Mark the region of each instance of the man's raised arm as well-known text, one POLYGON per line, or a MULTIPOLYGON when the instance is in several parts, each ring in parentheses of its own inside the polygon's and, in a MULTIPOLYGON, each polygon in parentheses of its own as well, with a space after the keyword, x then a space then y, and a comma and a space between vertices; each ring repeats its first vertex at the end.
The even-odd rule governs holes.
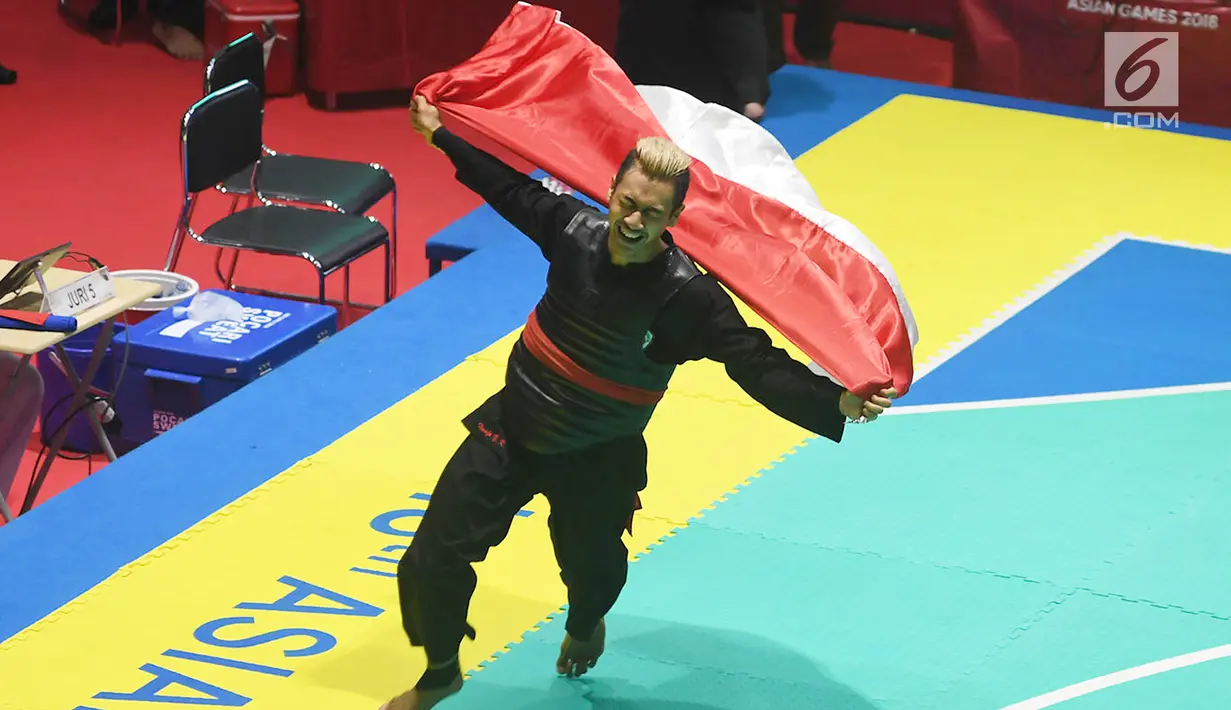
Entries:
POLYGON ((428 142, 446 155, 455 167, 457 180, 480 196, 506 220, 535 242, 547 259, 551 260, 555 241, 585 203, 569 195, 557 195, 532 178, 512 168, 494 156, 470 144, 444 127, 437 109, 420 96, 416 96, 410 108, 411 124, 428 142))

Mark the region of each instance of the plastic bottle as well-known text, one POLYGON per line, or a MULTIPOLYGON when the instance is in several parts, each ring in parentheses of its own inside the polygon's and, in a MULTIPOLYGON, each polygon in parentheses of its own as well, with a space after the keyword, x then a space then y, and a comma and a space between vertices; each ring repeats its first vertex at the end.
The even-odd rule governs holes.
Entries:
POLYGON ((188 306, 177 306, 173 308, 173 315, 177 318, 187 317, 200 322, 232 321, 238 323, 244 320, 244 310, 241 304, 233 299, 218 293, 210 292, 201 292, 194 296, 188 306))

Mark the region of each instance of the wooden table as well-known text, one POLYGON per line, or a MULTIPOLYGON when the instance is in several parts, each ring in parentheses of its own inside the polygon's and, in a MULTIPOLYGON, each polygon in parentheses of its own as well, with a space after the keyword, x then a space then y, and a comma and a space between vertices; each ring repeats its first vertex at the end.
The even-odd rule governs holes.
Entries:
MULTIPOLYGON (((86 396, 110 344, 115 320, 121 313, 161 293, 160 287, 156 284, 111 276, 116 290, 114 297, 76 315, 78 329, 73 333, 31 331, 0 328, 0 352, 11 352, 22 356, 22 367, 27 364, 32 356, 48 349, 54 349, 64 367, 73 392, 68 404, 69 417, 49 442, 47 455, 31 481, 21 512, 27 512, 33 504, 51 466, 58 455, 68 431, 67 421, 85 405, 86 396), (61 345, 67 338, 101 324, 90 362, 80 379, 61 345)), ((0 308, 36 312, 40 310, 42 295, 36 281, 19 293, 0 302, 0 308)), ((73 282, 82 277, 86 272, 54 267, 43 276, 48 289, 55 289, 73 282)), ((89 424, 109 460, 114 461, 116 457, 113 448, 97 418, 86 414, 89 424)), ((7 382, 0 386, 0 407, 11 394, 9 384, 15 384, 15 373, 10 373, 7 382)), ((0 495, 0 512, 9 522, 14 518, 4 498, 0 495)), ((0 274, 7 273, 16 262, 0 259, 0 274)))

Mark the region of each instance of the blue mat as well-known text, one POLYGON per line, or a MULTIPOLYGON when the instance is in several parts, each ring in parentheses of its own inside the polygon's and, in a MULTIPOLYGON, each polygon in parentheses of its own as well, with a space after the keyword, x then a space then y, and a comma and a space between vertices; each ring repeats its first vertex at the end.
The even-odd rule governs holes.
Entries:
POLYGON ((0 557, 6 577, 21 583, 0 585, 0 639, 6 639, 74 598, 125 565, 373 417, 519 326, 542 294, 547 266, 537 248, 525 238, 484 252, 435 277, 294 360, 113 463, 0 529, 0 557), (184 451, 209 452, 200 456, 184 456, 184 451))
POLYGON ((962 351, 942 367, 920 379, 901 403, 909 405, 1004 399, 1223 382, 1231 381, 1231 255, 1149 242, 1125 240, 1001 326, 962 351))

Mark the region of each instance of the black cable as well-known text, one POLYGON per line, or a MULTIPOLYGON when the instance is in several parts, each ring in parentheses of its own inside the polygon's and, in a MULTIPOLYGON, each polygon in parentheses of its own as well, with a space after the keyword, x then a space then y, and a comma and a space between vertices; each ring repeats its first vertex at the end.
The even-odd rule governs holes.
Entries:
MULTIPOLYGON (((47 438, 45 430, 41 437, 43 444, 33 466, 32 476, 26 493, 27 499, 23 502, 22 513, 28 512, 34 501, 29 499, 32 490, 42 462, 50 447, 50 441, 55 439, 63 429, 68 426, 76 415, 85 412, 87 417, 93 415, 88 410, 98 402, 107 402, 114 409, 114 405, 110 403, 108 399, 90 393, 84 402, 75 410, 70 413, 52 432, 51 436, 47 438)), ((86 454, 79 456, 67 456, 61 451, 57 452, 57 458, 62 458, 68 460, 88 460, 88 475, 92 475, 92 462, 93 454, 86 454)), ((71 394, 60 398, 49 410, 47 419, 51 412, 70 398, 71 394)))
POLYGON ((80 262, 88 263, 95 271, 104 267, 104 266, 100 261, 88 254, 76 251, 69 251, 65 253, 65 257, 80 262))
MULTIPOLYGON (((79 407, 62 420, 48 438, 43 431, 43 444, 40 456, 45 455, 46 451, 50 448, 50 441, 55 439, 72 421, 76 415, 87 411, 97 402, 106 400, 95 395, 87 395, 86 401, 82 403, 79 407)), ((62 452, 57 452, 57 458, 63 458, 67 460, 82 460, 93 454, 86 454, 82 456, 74 457, 66 455, 62 452)), ((71 395, 61 398, 60 403, 68 399, 71 395)))
MULTIPOLYGON (((114 399, 120 388, 120 384, 126 371, 130 349, 130 341, 127 334, 127 330, 130 325, 127 320, 127 312, 120 316, 125 329, 125 350, 119 375, 112 389, 109 405, 114 409, 115 405, 114 399)), ((67 251, 65 256, 80 262, 88 263, 95 271, 104 267, 103 263, 88 253, 73 251, 67 251)))
MULTIPOLYGON (((49 438, 46 431, 41 432, 41 437, 44 453, 50 446, 50 442, 60 430, 66 426, 78 414, 93 406, 96 402, 104 402, 112 411, 112 416, 118 418, 115 399, 127 368, 130 349, 130 342, 125 331, 125 351, 119 373, 111 392, 101 395, 90 393, 86 395, 86 402, 63 420, 49 438)), ((55 410, 73 396, 73 392, 63 396, 52 405, 44 416, 44 421, 50 420, 55 410)), ((93 454, 85 453, 75 456, 59 451, 56 457, 68 460, 79 460, 92 459, 93 454)), ((126 316, 124 321, 127 328, 126 316)), ((107 425, 100 420, 100 424, 107 425)), ((91 476, 92 474, 92 460, 91 462, 91 476)))
MULTIPOLYGON (((99 402, 104 402, 114 411, 113 393, 107 393, 108 396, 99 395, 94 393, 87 393, 85 402, 76 410, 66 416, 49 436, 46 430, 41 431, 40 438, 44 450, 50 447, 50 442, 60 430, 66 427, 74 417, 99 402)), ((51 420, 56 410, 74 396, 71 392, 57 399, 42 417, 44 425, 51 420)), ((57 453, 57 458, 62 458, 66 460, 83 460, 93 455, 86 453, 76 456, 65 454, 62 450, 57 453)))
MULTIPOLYGON (((50 420, 57 409, 68 401, 72 396, 72 392, 61 397, 55 402, 52 405, 42 417, 42 422, 44 425, 50 420)), ((49 439, 47 431, 43 430, 40 437, 42 443, 45 449, 49 444, 49 439)))
MULTIPOLYGON (((33 506, 35 492, 34 488, 40 468, 50 446, 46 437, 46 432, 43 433, 44 442, 35 460, 31 479, 19 514, 23 514, 29 511, 33 506)), ((49 439, 54 440, 64 428, 68 426, 76 415, 89 409, 102 398, 92 395, 87 395, 87 400, 75 410, 70 413, 56 428, 49 439)), ((59 400, 53 407, 57 406, 73 395, 67 395, 59 400)), ((57 452, 59 458, 61 452, 57 452)))
MULTIPOLYGON (((84 413, 88 416, 94 416, 89 410, 98 402, 103 402, 111 409, 113 420, 119 419, 115 399, 127 370, 131 346, 131 342, 127 330, 130 326, 127 320, 127 313, 122 313, 120 320, 124 327, 124 354, 119 372, 111 392, 100 395, 89 392, 81 406, 68 414, 48 437, 45 429, 40 436, 42 446, 35 460, 30 485, 27 490, 27 499, 23 502, 22 513, 27 512, 34 502, 29 497, 44 457, 50 448, 50 441, 54 440, 73 420, 79 414, 84 413)), ((95 270, 105 268, 103 264, 91 255, 82 252, 68 251, 65 256, 79 262, 88 264, 95 270)), ((93 474, 93 453, 83 453, 77 456, 64 453, 62 449, 57 451, 56 458, 67 460, 87 460, 87 477, 93 474)), ((52 413, 74 395, 71 393, 62 397, 49 408, 47 414, 43 416, 44 423, 51 418, 52 413)), ((68 369, 71 365, 71 361, 62 365, 66 380, 68 369)), ((87 387, 94 387, 92 383, 83 383, 87 387)), ((100 421, 100 425, 105 428, 107 424, 100 421)))
MULTIPOLYGON (((116 404, 115 400, 127 369, 131 347, 131 341, 126 330, 131 326, 127 320, 127 312, 121 314, 120 321, 124 327, 124 353, 119 373, 109 393, 102 395, 87 395, 95 397, 91 404, 98 401, 104 401, 111 410, 115 416, 116 404)), ((104 268, 104 264, 99 260, 88 253, 77 251, 67 251, 64 256, 80 263, 85 263, 95 270, 104 268)), ((81 460, 92 455, 88 454, 82 456, 68 456, 58 451, 58 457, 68 460, 81 460)), ((61 365, 67 379, 68 362, 61 365)), ((44 434, 42 438, 46 447, 48 440, 44 434)), ((79 412, 75 412, 64 421, 68 421, 79 412)), ((93 382, 87 383, 87 387, 94 387, 93 382)), ((51 411, 63 401, 62 399, 51 411)), ((47 417, 50 418, 50 410, 47 417)))

